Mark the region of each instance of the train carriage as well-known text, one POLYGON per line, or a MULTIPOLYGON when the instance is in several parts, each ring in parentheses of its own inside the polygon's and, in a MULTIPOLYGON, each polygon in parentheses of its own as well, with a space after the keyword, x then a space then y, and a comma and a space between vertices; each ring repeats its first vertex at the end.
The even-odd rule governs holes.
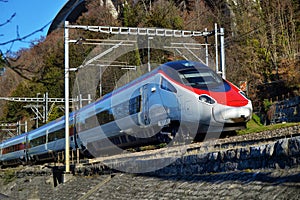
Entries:
POLYGON ((30 162, 36 161, 40 159, 40 156, 44 155, 48 153, 47 148, 46 140, 47 136, 46 134, 47 130, 46 127, 48 126, 43 126, 39 128, 32 131, 28 133, 27 141, 28 145, 28 158, 30 162))
POLYGON ((78 121, 82 125, 77 128, 79 137, 84 142, 84 146, 91 152, 98 154, 106 152, 112 153, 115 150, 121 153, 124 148, 139 146, 139 145, 155 143, 159 142, 156 134, 161 131, 161 127, 166 125, 173 121, 179 121, 178 114, 178 103, 176 99, 176 95, 173 93, 175 89, 168 85, 166 80, 161 78, 161 74, 157 74, 155 71, 138 79, 130 84, 120 88, 107 95, 87 108, 78 111, 78 121))
MULTIPOLYGON (((38 161, 48 160, 52 160, 57 158, 57 153, 65 150, 65 128, 64 117, 61 117, 54 121, 50 122, 50 123, 39 128, 34 131, 28 133, 27 139, 28 147, 27 155, 29 160, 33 162, 38 161)), ((73 137, 73 131, 71 131, 70 137, 72 138, 71 141, 73 141, 71 144, 71 148, 75 148, 74 142, 73 137)), ((71 124, 74 122, 72 121, 69 123, 71 124)))
POLYGON ((188 61, 177 61, 164 64, 147 74, 103 97, 83 111, 79 110, 80 120, 83 124, 89 124, 90 127, 78 132, 79 137, 83 142, 88 151, 100 156, 105 150, 111 153, 115 150, 120 154, 123 148, 132 147, 136 145, 149 144, 156 142, 161 142, 160 139, 165 138, 163 134, 174 137, 180 128, 184 128, 186 138, 202 138, 203 133, 229 131, 244 128, 247 121, 251 118, 252 108, 251 101, 236 87, 222 78, 206 66, 200 63, 188 61), (87 117, 87 113, 95 112, 87 117))
POLYGON ((22 134, 7 140, 1 144, 1 154, 0 161, 2 165, 9 165, 22 164, 26 162, 26 134, 22 134))
POLYGON ((198 132, 215 132, 230 131, 245 128, 246 122, 250 120, 252 112, 252 105, 250 100, 245 95, 245 94, 234 85, 218 76, 215 72, 206 66, 200 63, 188 61, 177 61, 171 62, 162 65, 161 69, 170 79, 173 84, 178 87, 178 91, 182 93, 177 95, 177 97, 181 105, 182 121, 192 122, 196 125, 198 121, 198 132))
MULTIPOLYGON (((223 79, 215 72, 203 64, 196 62, 183 60, 165 63, 150 72, 104 96, 100 99, 70 114, 70 149, 80 148, 83 154, 95 157, 111 154, 122 153, 124 149, 151 144, 171 141, 188 143, 194 140, 201 140, 204 136, 216 132, 224 132, 245 128, 246 123, 250 120, 252 113, 252 104, 242 91, 228 81, 223 79)), ((57 152, 64 151, 65 145, 65 117, 62 117, 39 128, 21 136, 16 137, 1 143, 2 152, 0 160, 4 164, 10 160, 14 161, 27 160, 35 161, 54 158, 57 152)))

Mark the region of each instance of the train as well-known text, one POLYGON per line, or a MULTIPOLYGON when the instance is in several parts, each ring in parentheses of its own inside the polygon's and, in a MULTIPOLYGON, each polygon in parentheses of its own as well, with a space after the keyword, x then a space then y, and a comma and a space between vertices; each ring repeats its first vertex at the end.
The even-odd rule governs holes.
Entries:
MULTIPOLYGON (((250 99, 236 86, 223 78, 207 66, 199 62, 184 60, 166 62, 153 70, 132 81, 78 110, 71 112, 69 116, 70 144, 70 150, 79 149, 81 154, 88 157, 97 157, 124 152, 128 149, 144 145, 164 143, 173 145, 187 143, 200 140, 212 133, 229 132, 245 128, 252 115, 252 104, 250 99)), ((24 164, 51 159, 55 159, 58 153, 65 151, 65 115, 36 129, 9 139, 0 143, 0 165, 5 166, 15 164, 24 164)))

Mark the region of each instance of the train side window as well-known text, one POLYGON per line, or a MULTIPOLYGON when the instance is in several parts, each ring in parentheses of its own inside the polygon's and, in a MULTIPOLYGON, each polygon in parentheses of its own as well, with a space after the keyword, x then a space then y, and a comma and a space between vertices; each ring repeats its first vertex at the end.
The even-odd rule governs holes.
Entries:
POLYGON ((175 87, 169 82, 164 78, 162 78, 161 81, 161 89, 162 89, 175 93, 177 93, 177 91, 175 87))
POLYGON ((46 135, 42 135, 44 136, 41 136, 31 140, 30 143, 31 147, 33 147, 41 145, 46 143, 46 135))
POLYGON ((123 102, 117 105, 112 108, 112 113, 114 114, 113 118, 114 116, 114 120, 120 119, 125 117, 128 116, 128 112, 127 112, 129 109, 129 105, 128 101, 124 101, 126 102, 123 102))
POLYGON ((134 97, 129 100, 129 115, 132 115, 137 113, 140 112, 141 108, 141 95, 137 95, 139 96, 134 97))
POLYGON ((5 147, 7 148, 3 148, 3 151, 2 153, 3 155, 11 152, 9 152, 9 147, 5 147))
POLYGON ((114 117, 111 110, 105 110, 97 114, 97 118, 100 125, 108 123, 114 121, 114 117))
POLYGON ((100 123, 96 121, 98 120, 94 117, 96 116, 92 116, 86 119, 85 120, 83 127, 82 125, 83 129, 83 130, 87 130, 98 126, 99 124, 100 123))
POLYGON ((48 142, 51 142, 56 140, 56 137, 54 132, 52 132, 48 134, 48 142))
POLYGON ((60 129, 49 133, 48 136, 48 142, 57 141, 55 140, 61 139, 65 137, 65 133, 64 128, 62 129, 60 129))
POLYGON ((57 138, 60 139, 64 138, 65 136, 65 129, 64 128, 57 131, 57 138))
POLYGON ((18 144, 14 145, 7 147, 3 149, 3 154, 11 153, 17 151, 21 150, 20 145, 21 144, 18 144))

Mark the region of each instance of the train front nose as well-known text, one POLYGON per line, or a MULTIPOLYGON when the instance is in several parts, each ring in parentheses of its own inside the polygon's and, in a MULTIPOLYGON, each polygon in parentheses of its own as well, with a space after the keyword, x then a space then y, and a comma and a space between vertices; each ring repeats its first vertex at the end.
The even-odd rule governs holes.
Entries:
POLYGON ((246 122, 250 120, 252 111, 252 107, 251 105, 242 107, 236 107, 224 106, 220 105, 215 107, 214 106, 213 114, 214 118, 217 122, 224 123, 235 123, 246 122))

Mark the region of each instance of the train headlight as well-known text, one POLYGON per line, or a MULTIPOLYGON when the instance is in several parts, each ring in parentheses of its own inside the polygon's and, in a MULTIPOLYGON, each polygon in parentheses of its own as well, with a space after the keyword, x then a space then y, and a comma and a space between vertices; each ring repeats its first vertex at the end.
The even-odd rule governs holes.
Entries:
POLYGON ((200 101, 208 104, 214 104, 217 102, 209 96, 207 95, 200 95, 199 98, 200 101))

